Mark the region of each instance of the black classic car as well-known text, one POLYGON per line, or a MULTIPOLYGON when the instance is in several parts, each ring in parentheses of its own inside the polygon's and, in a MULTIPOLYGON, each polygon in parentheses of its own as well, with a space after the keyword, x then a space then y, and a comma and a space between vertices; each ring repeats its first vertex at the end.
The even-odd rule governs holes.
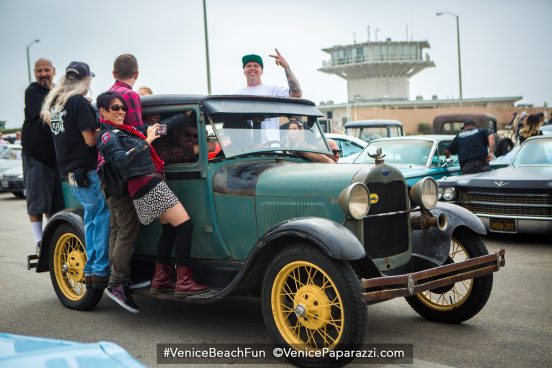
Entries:
POLYGON ((439 189, 442 200, 452 202, 464 207, 478 216, 489 231, 508 233, 552 233, 552 136, 537 136, 530 138, 523 143, 514 158, 511 164, 503 168, 484 173, 445 178, 439 181, 439 189))

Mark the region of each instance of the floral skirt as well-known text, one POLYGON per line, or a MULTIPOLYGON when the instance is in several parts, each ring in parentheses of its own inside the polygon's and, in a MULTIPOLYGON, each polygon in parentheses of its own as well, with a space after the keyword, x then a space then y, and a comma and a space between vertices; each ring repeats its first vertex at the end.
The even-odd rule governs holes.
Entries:
POLYGON ((164 181, 161 181, 144 195, 142 197, 133 199, 133 204, 136 210, 139 220, 142 225, 148 225, 165 212, 176 205, 179 201, 175 194, 171 190, 164 181))

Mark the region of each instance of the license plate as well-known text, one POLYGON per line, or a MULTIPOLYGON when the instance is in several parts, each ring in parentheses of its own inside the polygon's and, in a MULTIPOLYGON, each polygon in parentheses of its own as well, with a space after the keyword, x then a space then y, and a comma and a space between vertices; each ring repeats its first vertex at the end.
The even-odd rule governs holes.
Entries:
POLYGON ((9 188, 9 182, 5 180, 4 179, 1 183, 1 184, 3 188, 9 188))
POLYGON ((490 225, 489 223, 490 230, 500 232, 510 232, 514 233, 517 232, 516 223, 515 219, 492 219, 491 217, 490 221, 490 225))

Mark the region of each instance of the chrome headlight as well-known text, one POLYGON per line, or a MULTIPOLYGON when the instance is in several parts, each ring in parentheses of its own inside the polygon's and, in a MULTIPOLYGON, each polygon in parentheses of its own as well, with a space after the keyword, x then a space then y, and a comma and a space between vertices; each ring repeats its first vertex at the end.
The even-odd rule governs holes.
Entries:
POLYGON ((437 203, 438 199, 438 189, 436 181, 432 177, 427 177, 417 182, 411 189, 410 195, 413 201, 418 205, 424 209, 427 210, 434 208, 437 203))
POLYGON ((368 213, 370 206, 370 193, 367 187, 362 183, 358 182, 350 185, 341 192, 338 199, 338 203, 347 216, 357 220, 361 219, 368 213))
POLYGON ((442 188, 442 197, 444 200, 451 201, 456 199, 457 193, 455 187, 446 187, 442 188))

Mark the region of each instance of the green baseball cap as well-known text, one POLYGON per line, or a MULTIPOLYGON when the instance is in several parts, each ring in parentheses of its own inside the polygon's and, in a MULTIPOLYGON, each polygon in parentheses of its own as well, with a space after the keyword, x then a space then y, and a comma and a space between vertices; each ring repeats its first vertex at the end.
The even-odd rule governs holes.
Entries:
POLYGON ((262 58, 258 55, 254 54, 250 54, 242 57, 242 60, 243 68, 245 68, 245 65, 250 62, 255 62, 257 63, 262 67, 260 68, 264 68, 262 58))

